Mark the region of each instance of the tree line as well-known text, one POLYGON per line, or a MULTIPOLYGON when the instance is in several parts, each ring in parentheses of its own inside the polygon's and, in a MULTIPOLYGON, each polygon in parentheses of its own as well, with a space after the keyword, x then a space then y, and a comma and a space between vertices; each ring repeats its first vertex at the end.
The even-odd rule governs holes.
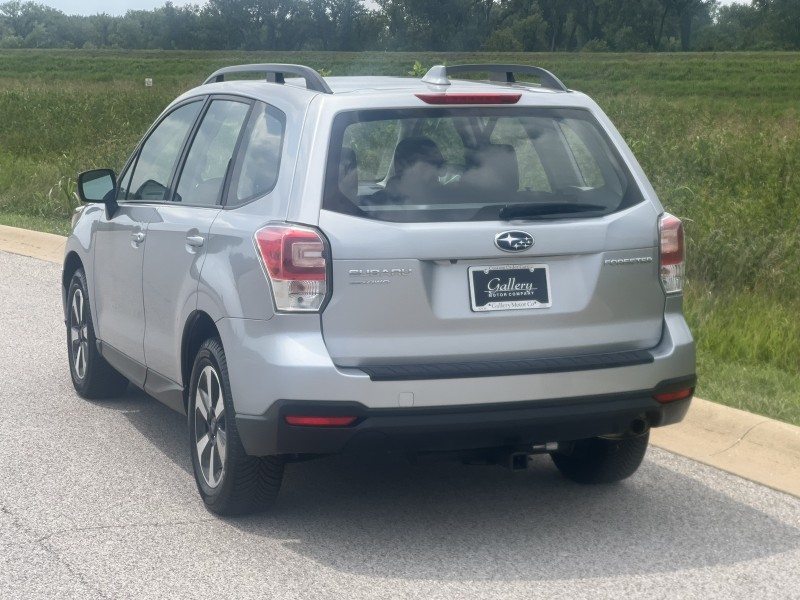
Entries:
POLYGON ((800 0, 760 0, 723 6, 714 0, 371 0, 208 0, 203 4, 176 7, 170 2, 152 11, 133 10, 120 17, 101 13, 93 16, 69 15, 40 3, 15 1, 0 3, 0 48, 102 48, 178 50, 433 51, 509 51, 532 52, 557 51, 657 51, 800 50, 800 0))

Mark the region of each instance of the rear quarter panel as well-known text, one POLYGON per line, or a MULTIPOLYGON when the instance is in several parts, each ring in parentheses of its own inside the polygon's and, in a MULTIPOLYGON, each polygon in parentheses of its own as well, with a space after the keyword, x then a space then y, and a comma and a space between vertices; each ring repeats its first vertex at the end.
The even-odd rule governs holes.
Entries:
POLYGON ((289 202, 296 179, 305 177, 309 167, 300 146, 304 129, 315 124, 309 124, 308 109, 316 97, 308 94, 305 90, 282 88, 280 94, 265 95, 275 87, 258 82, 232 82, 230 91, 246 92, 283 112, 286 120, 278 179, 274 189, 267 195, 238 207, 224 208, 213 223, 208 240, 207 255, 201 274, 198 291, 198 310, 207 313, 215 322, 224 317, 246 319, 271 319, 274 313, 271 291, 254 243, 254 233, 269 222, 282 222, 286 220, 289 202))

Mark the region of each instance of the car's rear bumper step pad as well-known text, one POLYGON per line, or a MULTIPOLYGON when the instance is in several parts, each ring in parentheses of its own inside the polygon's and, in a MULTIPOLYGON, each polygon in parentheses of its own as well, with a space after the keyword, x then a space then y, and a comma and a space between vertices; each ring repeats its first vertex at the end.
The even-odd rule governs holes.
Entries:
POLYGON ((430 364, 398 365, 375 365, 358 367, 368 375, 372 381, 391 381, 504 376, 555 373, 624 367, 652 363, 655 357, 647 350, 639 350, 589 355, 496 361, 430 364))

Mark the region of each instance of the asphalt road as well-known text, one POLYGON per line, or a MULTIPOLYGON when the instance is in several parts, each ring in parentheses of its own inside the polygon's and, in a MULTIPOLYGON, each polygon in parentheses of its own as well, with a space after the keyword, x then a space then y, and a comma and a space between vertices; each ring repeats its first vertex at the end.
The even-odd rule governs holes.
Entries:
POLYGON ((0 252, 0 308, 3 326, 0 341, 0 598, 335 598, 506 599, 521 598, 800 598, 800 500, 653 448, 638 473, 624 484, 586 488, 563 480, 544 456, 526 473, 514 473, 495 467, 469 467, 449 463, 415 465, 332 458, 288 466, 280 499, 270 515, 224 520, 207 513, 196 493, 187 447, 184 418, 136 391, 114 401, 88 402, 76 397, 69 379, 60 303, 58 266, 0 252))

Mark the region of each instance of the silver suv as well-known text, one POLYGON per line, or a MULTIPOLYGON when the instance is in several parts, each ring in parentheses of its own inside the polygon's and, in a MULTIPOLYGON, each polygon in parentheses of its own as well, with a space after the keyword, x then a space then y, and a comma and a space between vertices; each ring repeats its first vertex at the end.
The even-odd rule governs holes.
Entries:
POLYGON ((78 394, 87 398, 110 397, 131 383, 188 417, 188 442, 199 492, 211 511, 230 515, 262 509, 276 498, 285 462, 340 452, 442 453, 524 469, 531 454, 548 453, 562 474, 581 483, 615 482, 634 473, 646 452, 649 429, 682 420, 696 386, 694 342, 682 314, 684 243, 681 221, 665 212, 629 148, 597 104, 541 68, 509 65, 436 66, 424 78, 324 77, 304 65, 259 64, 223 68, 174 101, 147 132, 118 177, 109 169, 81 173, 78 191, 87 204, 75 217, 62 272, 71 377, 78 394), (486 81, 451 79, 466 72, 489 74, 486 81))

